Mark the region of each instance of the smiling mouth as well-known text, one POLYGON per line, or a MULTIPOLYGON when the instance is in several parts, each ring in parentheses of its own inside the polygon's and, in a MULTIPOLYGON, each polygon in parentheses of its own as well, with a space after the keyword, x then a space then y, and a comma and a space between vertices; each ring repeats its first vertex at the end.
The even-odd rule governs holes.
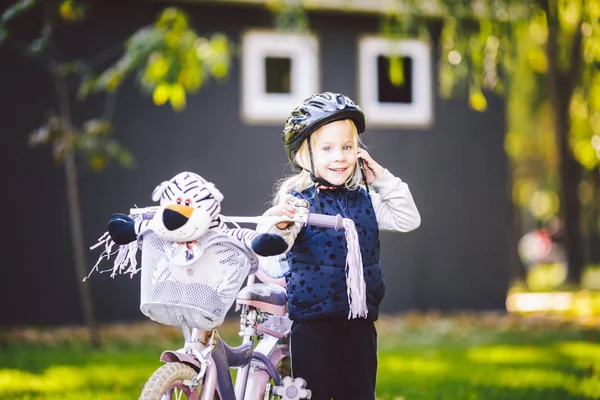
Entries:
POLYGON ((343 172, 348 168, 330 168, 328 169, 334 172, 343 172))

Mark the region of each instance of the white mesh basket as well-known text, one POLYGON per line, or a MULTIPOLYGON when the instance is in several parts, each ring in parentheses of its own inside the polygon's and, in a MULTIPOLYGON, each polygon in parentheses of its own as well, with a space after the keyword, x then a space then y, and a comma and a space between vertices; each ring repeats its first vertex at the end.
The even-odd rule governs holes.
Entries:
POLYGON ((181 245, 173 244, 162 240, 153 231, 148 231, 142 236, 141 257, 141 301, 140 308, 143 314, 155 321, 165 325, 178 326, 183 325, 193 328, 209 330, 220 326, 249 273, 254 259, 240 242, 222 233, 207 232, 189 252, 184 250, 185 255, 181 257, 181 245))

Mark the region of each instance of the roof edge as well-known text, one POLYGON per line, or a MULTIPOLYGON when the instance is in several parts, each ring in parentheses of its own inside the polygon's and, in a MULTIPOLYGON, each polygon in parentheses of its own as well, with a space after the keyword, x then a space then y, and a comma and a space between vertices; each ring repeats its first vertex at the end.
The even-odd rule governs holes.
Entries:
MULTIPOLYGON (((400 12, 409 11, 409 7, 396 0, 295 0, 307 10, 312 11, 325 11, 343 13, 374 14, 381 14, 393 11, 400 12)), ((198 4, 205 3, 221 4, 242 5, 252 5, 256 6, 269 7, 275 2, 272 0, 176 0, 172 3, 194 3, 198 4)), ((442 15, 442 10, 437 0, 422 0, 420 4, 421 11, 432 16, 438 15, 442 15)), ((157 2, 162 0, 145 0, 157 2)))
MULTIPOLYGON (((374 14, 378 15, 394 13, 401 14, 407 14, 415 11, 410 8, 410 1, 404 0, 286 0, 292 3, 297 3, 309 11, 323 11, 341 13, 368 14, 374 14)), ((507 2, 505 8, 491 9, 487 4, 488 0, 473 0, 470 7, 465 7, 457 11, 461 17, 472 18, 490 18, 499 20, 503 22, 525 18, 529 18, 528 5, 515 2, 507 2)), ((171 0, 172 3, 205 4, 222 4, 242 6, 247 5, 268 8, 278 3, 276 0, 171 0)), ((418 14, 434 18, 444 17, 448 12, 439 0, 419 0, 418 14)), ((144 0, 156 2, 165 0, 144 0)))

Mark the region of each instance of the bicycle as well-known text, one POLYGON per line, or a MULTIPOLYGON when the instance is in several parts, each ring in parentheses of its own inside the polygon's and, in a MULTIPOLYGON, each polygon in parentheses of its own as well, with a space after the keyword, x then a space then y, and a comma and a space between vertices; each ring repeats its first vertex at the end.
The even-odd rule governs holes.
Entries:
MULTIPOLYGON (((268 275, 259 266, 258 258, 232 237, 222 233, 209 232, 195 244, 194 257, 169 258, 164 252, 169 246, 151 230, 138 237, 139 246, 143 247, 141 259, 141 310, 144 315, 161 324, 181 327, 185 341, 182 349, 164 351, 159 358, 163 363, 149 378, 142 389, 140 400, 161 400, 186 398, 192 400, 259 400, 280 399, 285 400, 310 399, 311 393, 305 380, 299 377, 292 379, 288 368, 290 355, 288 345, 281 341, 290 335, 291 321, 287 315, 287 295, 281 280, 268 275), (231 348, 219 335, 218 330, 234 301, 240 314, 240 327, 241 345, 231 348), (234 381, 230 368, 238 368, 234 381), (264 283, 255 283, 256 275, 264 283)), ((300 212, 291 220, 286 217, 223 217, 231 223, 258 223, 271 226, 282 221, 288 221, 328 228, 352 230, 343 217, 300 212)), ((141 214, 143 219, 152 219, 154 206, 141 209, 131 209, 132 214, 141 214)))

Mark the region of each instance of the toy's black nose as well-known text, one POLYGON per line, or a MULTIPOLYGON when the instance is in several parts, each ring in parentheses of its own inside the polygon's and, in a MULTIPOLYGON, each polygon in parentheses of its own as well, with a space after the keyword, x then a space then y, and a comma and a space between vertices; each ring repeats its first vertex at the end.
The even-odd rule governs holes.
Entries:
POLYGON ((164 226, 171 231, 175 230, 183 226, 189 220, 186 216, 176 211, 167 208, 163 210, 163 215, 162 217, 164 226))

